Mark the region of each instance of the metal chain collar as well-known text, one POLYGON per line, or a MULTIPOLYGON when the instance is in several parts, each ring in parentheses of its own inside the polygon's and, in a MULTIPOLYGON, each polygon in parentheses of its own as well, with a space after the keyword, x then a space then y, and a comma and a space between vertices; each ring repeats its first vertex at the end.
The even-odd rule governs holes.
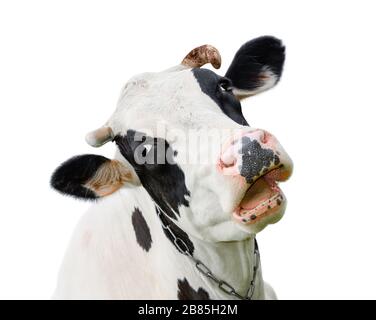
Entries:
POLYGON ((253 266, 253 270, 252 277, 249 288, 246 295, 244 296, 240 294, 227 282, 215 276, 212 272, 204 263, 197 259, 190 253, 189 248, 183 239, 182 239, 175 234, 168 223, 164 223, 161 217, 162 212, 169 220, 169 218, 166 213, 156 204, 157 212, 158 216, 161 222, 163 229, 167 230, 172 237, 174 244, 180 252, 188 257, 192 260, 196 267, 199 272, 217 284, 219 289, 227 294, 235 297, 242 300, 252 300, 256 285, 256 280, 257 272, 259 267, 260 257, 257 242, 254 238, 254 258, 255 262, 253 266))

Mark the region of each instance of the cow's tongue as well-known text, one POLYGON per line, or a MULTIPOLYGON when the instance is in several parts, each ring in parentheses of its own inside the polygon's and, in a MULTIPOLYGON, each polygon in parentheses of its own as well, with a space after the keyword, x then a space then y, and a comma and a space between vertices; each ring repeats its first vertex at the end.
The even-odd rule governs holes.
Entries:
POLYGON ((243 199, 240 204, 240 209, 245 209, 250 210, 254 208, 258 205, 266 201, 271 198, 273 194, 273 189, 277 186, 274 184, 272 184, 265 179, 261 178, 256 181, 246 193, 243 199))

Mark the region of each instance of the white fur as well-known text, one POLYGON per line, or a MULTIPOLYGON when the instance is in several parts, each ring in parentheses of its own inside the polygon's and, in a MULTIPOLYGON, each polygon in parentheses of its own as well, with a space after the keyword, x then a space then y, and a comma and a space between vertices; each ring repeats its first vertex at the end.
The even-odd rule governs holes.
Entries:
POLYGON ((267 79, 263 81, 262 85, 261 85, 253 90, 249 90, 234 88, 233 91, 236 96, 241 97, 245 97, 252 96, 272 88, 277 84, 278 78, 274 73, 267 68, 264 67, 261 73, 263 76, 267 77, 267 79))

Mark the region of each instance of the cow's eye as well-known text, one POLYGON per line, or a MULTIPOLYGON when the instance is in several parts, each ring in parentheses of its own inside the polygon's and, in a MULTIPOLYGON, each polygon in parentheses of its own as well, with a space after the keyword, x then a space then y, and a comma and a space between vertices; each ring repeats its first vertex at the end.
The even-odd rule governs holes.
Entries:
POLYGON ((232 89, 232 81, 230 79, 223 77, 225 78, 221 78, 218 83, 219 89, 222 91, 231 91, 232 89))

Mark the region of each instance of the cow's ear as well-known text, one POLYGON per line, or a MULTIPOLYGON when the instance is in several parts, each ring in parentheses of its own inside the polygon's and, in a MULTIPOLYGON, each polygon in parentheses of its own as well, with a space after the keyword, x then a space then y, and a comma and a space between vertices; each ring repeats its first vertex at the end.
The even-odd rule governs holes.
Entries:
POLYGON ((111 160, 103 156, 87 154, 89 155, 82 155, 71 158, 59 166, 52 175, 51 180, 51 186, 58 191, 64 194, 73 196, 82 199, 94 199, 106 196, 116 191, 127 183, 138 184, 138 178, 131 167, 117 160, 111 160))
POLYGON ((278 82, 282 73, 285 56, 285 47, 280 40, 270 36, 264 36, 252 40, 246 43, 238 50, 226 74, 227 78, 231 79, 234 87, 232 92, 240 99, 250 96, 269 89, 275 86, 278 82))

